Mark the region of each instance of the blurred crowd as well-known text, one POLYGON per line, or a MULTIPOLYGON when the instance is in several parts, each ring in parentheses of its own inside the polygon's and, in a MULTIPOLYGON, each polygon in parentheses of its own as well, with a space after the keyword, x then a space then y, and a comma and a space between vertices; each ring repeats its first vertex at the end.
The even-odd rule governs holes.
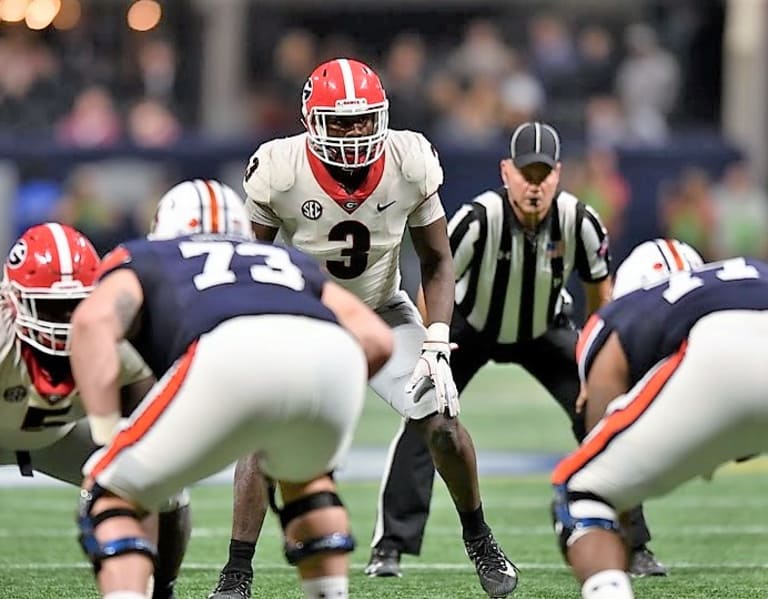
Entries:
MULTIPOLYGON (((513 45, 496 22, 480 18, 469 21, 459 44, 438 51, 419 33, 399 33, 380 56, 371 55, 369 61, 379 70, 391 101, 391 125, 396 128, 413 128, 429 132, 436 144, 485 147, 507 136, 521 122, 544 116, 568 133, 583 135, 590 145, 611 146, 618 144, 661 144, 667 139, 681 84, 681 71, 678 59, 661 44, 654 29, 643 23, 632 24, 615 33, 598 24, 588 24, 575 31, 559 16, 544 13, 528 20, 524 44, 513 45)), ((328 57, 340 54, 306 30, 292 30, 280 39, 274 54, 274 72, 254 86, 252 123, 255 128, 290 130, 298 123, 297 97, 307 75, 323 54, 328 57)), ((367 57, 366 51, 348 39, 344 41, 346 53, 367 57)))
MULTIPOLYGON (((544 115, 567 133, 581 134, 591 144, 663 144, 676 118, 685 116, 680 109, 680 91, 685 81, 686 48, 667 48, 658 28, 642 22, 607 25, 589 21, 577 26, 558 13, 532 14, 513 28, 506 25, 512 21, 477 17, 458 23, 447 18, 459 34, 442 36, 396 31, 379 47, 351 34, 318 35, 307 28, 286 30, 270 46, 271 56, 259 56, 254 62, 265 65, 246 82, 250 99, 244 118, 254 134, 288 133, 299 130, 299 94, 308 74, 323 59, 345 55, 358 57, 371 63, 384 79, 392 104, 392 126, 425 130, 439 143, 481 147, 506 135, 520 122, 544 115)), ((163 147, 177 142, 183 131, 197 128, 200 77, 181 73, 193 69, 189 42, 170 31, 145 34, 123 33, 111 41, 101 28, 84 26, 82 32, 74 30, 47 36, 18 27, 4 27, 0 32, 0 58, 5 66, 0 73, 0 130, 2 135, 53 135, 62 143, 80 147, 104 147, 124 140, 145 147, 163 147)), ((686 2, 675 14, 674 39, 678 41, 697 26, 686 2)))
POLYGON ((176 77, 177 59, 176 49, 170 41, 162 38, 146 38, 122 68, 103 63, 97 56, 98 45, 89 42, 49 44, 44 37, 19 27, 6 30, 0 36, 0 62, 4 65, 0 72, 0 137, 16 139, 55 139, 63 145, 86 148, 99 148, 126 141, 145 147, 162 147, 176 142, 181 134, 183 109, 177 99, 176 77))
MULTIPOLYGON (((693 59, 702 11, 696 2, 668 2, 664 18, 652 22, 572 20, 557 12, 529 13, 524 19, 469 17, 440 34, 440 27, 401 29, 390 36, 369 39, 353 25, 328 32, 301 22, 270 37, 251 35, 243 106, 231 107, 242 112, 243 134, 254 140, 301 131, 299 95, 309 72, 322 60, 338 56, 356 56, 370 63, 380 74, 390 97, 390 126, 425 131, 438 148, 457 146, 467 151, 505 146, 510 132, 521 122, 540 118, 556 125, 565 139, 578 139, 583 152, 566 153, 563 185, 598 210, 614 238, 621 237, 633 191, 618 167, 615 147, 659 147, 699 116, 705 126, 716 127, 717 98, 709 97, 694 78, 702 67, 693 59)), ((198 31, 182 35, 191 26, 185 21, 182 27, 141 34, 110 31, 97 25, 46 35, 3 24, 0 37, 0 140, 52 139, 64 146, 94 150, 125 144, 151 149, 174 147, 199 128, 201 67, 198 31)), ((175 181, 169 172, 145 162, 141 164, 86 165, 73 169, 64 181, 31 178, 22 184, 16 202, 15 229, 50 216, 75 225, 91 236, 102 250, 116 241, 145 231, 155 199, 175 181)), ((765 191, 752 180, 748 160, 730 166, 721 177, 693 168, 666 182, 659 191, 658 220, 662 232, 689 242, 711 259, 740 253, 768 257, 768 201, 765 191)))

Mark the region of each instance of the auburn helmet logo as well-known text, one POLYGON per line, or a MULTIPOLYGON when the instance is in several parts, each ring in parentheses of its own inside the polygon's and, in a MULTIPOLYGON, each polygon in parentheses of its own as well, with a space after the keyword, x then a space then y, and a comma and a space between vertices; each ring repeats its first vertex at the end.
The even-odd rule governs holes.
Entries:
POLYGON ((28 252, 28 247, 26 241, 20 238, 15 244, 9 253, 7 260, 8 267, 13 269, 18 268, 25 262, 28 252))

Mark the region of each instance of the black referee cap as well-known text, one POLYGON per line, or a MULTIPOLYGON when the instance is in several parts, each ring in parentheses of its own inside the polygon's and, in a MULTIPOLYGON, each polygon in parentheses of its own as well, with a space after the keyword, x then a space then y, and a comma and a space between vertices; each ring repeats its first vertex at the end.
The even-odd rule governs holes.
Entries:
POLYGON ((555 129, 550 125, 539 122, 528 122, 519 126, 512 135, 510 144, 511 157, 516 167, 521 168, 534 163, 543 163, 554 168, 560 159, 560 139, 555 129))

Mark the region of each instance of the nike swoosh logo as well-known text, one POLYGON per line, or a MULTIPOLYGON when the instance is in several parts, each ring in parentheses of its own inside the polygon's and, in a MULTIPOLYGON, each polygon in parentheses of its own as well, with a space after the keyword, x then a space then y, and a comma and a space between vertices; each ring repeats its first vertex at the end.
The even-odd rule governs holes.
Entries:
POLYGON ((381 212, 396 203, 396 200, 383 205, 379 203, 378 202, 376 207, 379 212, 381 212))
POLYGON ((511 563, 507 562, 506 566, 502 573, 513 578, 517 578, 517 572, 514 567, 511 563))

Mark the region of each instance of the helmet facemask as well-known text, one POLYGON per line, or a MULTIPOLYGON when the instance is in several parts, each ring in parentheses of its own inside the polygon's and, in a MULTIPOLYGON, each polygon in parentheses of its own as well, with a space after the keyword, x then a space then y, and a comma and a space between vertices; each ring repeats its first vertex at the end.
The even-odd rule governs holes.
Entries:
POLYGON ((304 122, 308 133, 310 150, 324 163, 343 168, 358 168, 370 165, 380 158, 384 150, 384 144, 388 135, 388 99, 376 104, 370 104, 364 99, 355 99, 351 100, 338 100, 335 107, 314 107, 305 115, 304 122), (357 122, 362 121, 366 117, 370 118, 370 133, 361 135, 346 134, 339 136, 333 134, 334 120, 357 122))
POLYGON ((77 281, 56 283, 50 288, 26 288, 6 279, 4 286, 14 313, 14 326, 17 337, 25 343, 44 353, 55 356, 70 356, 71 315, 78 303, 91 293, 93 286, 84 286, 77 281))

